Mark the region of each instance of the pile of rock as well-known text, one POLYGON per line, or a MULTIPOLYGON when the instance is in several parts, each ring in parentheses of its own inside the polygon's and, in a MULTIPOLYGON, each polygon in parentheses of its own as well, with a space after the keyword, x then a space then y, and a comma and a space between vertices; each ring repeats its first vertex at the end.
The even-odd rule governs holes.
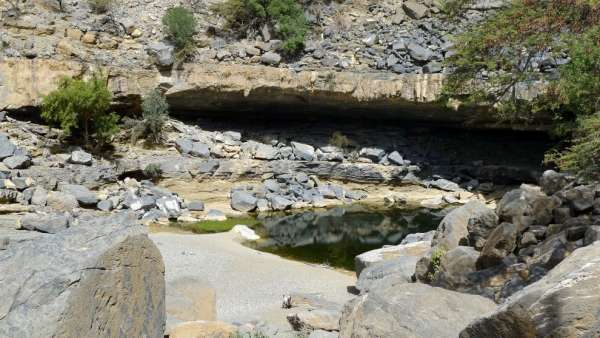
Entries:
MULTIPOLYGON (((341 323, 341 335, 352 333, 352 337, 384 336, 395 329, 407 330, 420 336, 434 335, 437 324, 426 327, 406 327, 406 323, 418 323, 414 314, 405 313, 399 306, 406 308, 420 292, 428 295, 440 293, 439 297, 457 297, 457 301, 466 303, 441 312, 452 313, 458 309, 471 308, 472 304, 484 304, 482 296, 501 304, 492 314, 493 305, 480 308, 481 313, 468 315, 469 320, 451 328, 443 328, 464 338, 501 335, 514 336, 538 336, 596 334, 598 327, 597 319, 591 314, 600 311, 599 285, 600 277, 600 263, 598 256, 600 233, 600 185, 596 183, 584 184, 565 174, 546 170, 540 181, 541 187, 526 185, 506 193, 498 203, 495 211, 475 200, 448 213, 432 236, 421 234, 396 247, 384 248, 357 256, 358 289, 364 295, 346 306, 341 323), (556 316, 554 311, 559 311, 564 315, 556 316)), ((418 297, 419 303, 409 307, 412 313, 426 298, 418 297)), ((435 306, 431 305, 423 312, 427 317, 435 306)))
POLYGON ((251 212, 256 210, 260 212, 273 211, 281 211, 290 209, 305 208, 310 206, 315 207, 325 207, 325 199, 334 199, 345 202, 349 202, 361 200, 367 198, 366 192, 359 190, 345 190, 342 186, 331 184, 322 184, 317 177, 298 172, 294 174, 290 174, 268 175, 260 186, 238 186, 233 188, 230 195, 232 209, 243 212, 251 212))

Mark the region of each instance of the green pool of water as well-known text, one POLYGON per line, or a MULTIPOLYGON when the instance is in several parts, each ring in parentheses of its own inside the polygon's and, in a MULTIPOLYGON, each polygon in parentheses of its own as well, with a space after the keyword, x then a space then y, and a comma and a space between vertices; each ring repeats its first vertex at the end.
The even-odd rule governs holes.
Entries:
POLYGON ((251 226, 261 237, 259 241, 246 244, 256 249, 292 259, 321 264, 326 264, 333 267, 354 270, 354 257, 361 253, 387 245, 399 244, 406 234, 429 231, 435 229, 443 216, 443 212, 433 211, 425 209, 406 209, 372 210, 363 206, 358 205, 325 210, 298 212, 290 214, 276 214, 257 217, 258 222, 251 226))

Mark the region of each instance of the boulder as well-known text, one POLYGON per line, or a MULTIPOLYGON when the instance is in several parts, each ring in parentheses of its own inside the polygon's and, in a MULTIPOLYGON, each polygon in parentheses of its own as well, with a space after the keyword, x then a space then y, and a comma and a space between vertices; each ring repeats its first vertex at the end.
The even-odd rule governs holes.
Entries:
POLYGON ((428 61, 433 57, 434 53, 428 48, 423 47, 417 44, 411 42, 406 47, 408 51, 410 56, 415 60, 423 62, 428 61))
POLYGON ((429 8, 424 5, 420 3, 413 1, 407 1, 402 4, 402 8, 403 8, 405 13, 411 18, 417 20, 427 16, 429 13, 429 8))
POLYGON ((355 268, 357 276, 358 277, 364 269, 372 265, 388 260, 399 257, 403 257, 410 256, 419 258, 426 254, 431 247, 431 242, 425 241, 411 243, 385 247, 369 251, 361 254, 355 257, 355 268))
POLYGON ((580 186, 570 189, 565 192, 565 197, 571 208, 576 212, 583 212, 592 209, 594 202, 596 187, 595 185, 587 185, 583 186, 580 186))
POLYGON ((31 204, 40 206, 44 206, 46 205, 48 192, 43 187, 39 187, 39 186, 34 188, 31 200, 30 199, 31 204))
POLYGON ((268 52, 259 57, 261 58, 260 59, 261 63, 268 65, 276 66, 280 63, 282 58, 281 57, 278 53, 272 52, 268 52))
POLYGON ((84 186, 80 185, 72 184, 64 184, 60 186, 60 191, 67 194, 71 195, 75 197, 79 205, 97 207, 98 199, 95 193, 94 193, 84 186))
POLYGON ((493 311, 496 307, 493 302, 481 296, 464 294, 433 287, 419 283, 410 283, 376 289, 347 303, 343 311, 340 323, 340 338, 369 338, 373 337, 384 338, 412 337, 431 338, 453 338, 472 321, 493 311))
POLYGON ((404 160, 403 158, 398 151, 394 151, 387 156, 388 160, 393 164, 398 165, 402 165, 404 164, 404 160))
POLYGON ((232 209, 243 212, 248 212, 252 211, 256 208, 257 200, 251 193, 244 191, 239 190, 232 192, 231 197, 231 205, 232 209))
POLYGON ((341 314, 339 310, 327 309, 316 309, 314 310, 307 310, 289 314, 287 317, 289 324, 297 331, 310 331, 320 329, 328 331, 339 330, 339 323, 341 314))
POLYGON ((227 216, 222 212, 218 210, 214 209, 209 209, 204 219, 204 220, 211 221, 223 221, 227 220, 227 216))
POLYGON ((313 161, 315 158, 315 148, 310 145, 305 144, 296 142, 291 142, 291 144, 295 158, 300 160, 309 161, 313 161))
POLYGON ((497 221, 497 218, 493 211, 484 204, 478 201, 470 201, 464 205, 453 210, 444 217, 440 223, 432 241, 432 246, 442 246, 445 250, 450 250, 460 245, 469 245, 469 233, 468 228, 470 223, 475 235, 475 239, 479 235, 485 232, 484 229, 493 228, 497 221))
POLYGON ((373 264, 365 268, 361 271, 355 286, 362 294, 366 293, 373 289, 379 288, 386 285, 390 286, 405 283, 410 283, 415 272, 416 265, 419 258, 418 256, 401 256, 392 259, 373 264))
POLYGON ((31 160, 29 156, 18 155, 14 155, 4 159, 2 162, 10 169, 25 169, 31 166, 31 160))
POLYGON ((449 251, 441 258, 439 267, 433 278, 432 285, 441 287, 450 290, 465 292, 472 286, 472 282, 469 280, 468 275, 476 270, 476 262, 480 253, 471 247, 463 246, 459 246, 449 251))
POLYGON ((595 242, 600 240, 600 226, 598 225, 593 225, 595 226, 591 226, 587 229, 585 234, 584 245, 589 245, 595 242))
POLYGON ((545 170, 540 179, 540 184, 542 191, 548 195, 551 195, 561 190, 574 179, 568 175, 563 173, 559 173, 553 170, 545 170))
POLYGON ((0 133, 0 160, 4 160, 4 159, 13 155, 16 149, 16 146, 11 142, 6 134, 2 133, 1 135, 0 133))
POLYGON ((92 155, 82 150, 76 150, 71 153, 69 158, 68 161, 69 163, 85 165, 91 165, 93 160, 92 155))
POLYGON ((256 149, 254 153, 254 158, 256 159, 267 160, 276 160, 279 153, 278 149, 272 146, 264 144, 259 144, 256 149))
POLYGON ((514 224, 505 222, 499 225, 490 235, 486 242, 476 263, 478 269, 483 269, 495 266, 501 264, 504 258, 510 254, 515 250, 517 243, 517 237, 519 234, 518 227, 514 224))
POLYGON ((157 199, 155 203, 157 208, 164 214, 169 218, 176 218, 181 215, 181 210, 178 198, 174 196, 164 196, 158 199, 157 199))
POLYGON ((0 252, 0 295, 4 301, 0 306, 0 337, 162 337, 165 323, 165 294, 164 267, 160 253, 148 236, 145 228, 135 222, 135 215, 122 213, 106 217, 81 217, 78 225, 55 234, 37 238, 36 240, 13 243, 7 249, 0 252))
POLYGON ((498 224, 498 217, 494 211, 482 203, 477 201, 472 201, 472 207, 478 210, 479 217, 471 217, 468 221, 467 228, 469 245, 474 247, 478 250, 482 249, 490 233, 495 229, 498 224))
POLYGON ((99 202, 98 201, 97 208, 98 209, 102 211, 111 211, 114 207, 113 202, 111 199, 107 199, 99 202))
POLYGON ((456 183, 445 179, 439 179, 432 181, 428 182, 428 185, 432 187, 447 191, 451 191, 452 192, 461 190, 460 186, 456 183))
POLYGON ((280 211, 288 209, 293 205, 293 202, 288 199, 278 195, 273 195, 275 196, 271 196, 268 200, 270 203, 272 209, 278 211, 280 211))
POLYGON ((76 208, 80 205, 74 195, 62 192, 53 191, 48 193, 47 200, 47 206, 58 211, 64 211, 71 212, 75 208, 76 208))
POLYGON ((190 211, 203 211, 205 206, 203 202, 204 201, 197 200, 195 201, 191 201, 186 203, 187 207, 190 211))
POLYGON ((513 295, 493 313, 473 322, 460 333, 460 338, 499 337, 522 337, 526 338, 543 337, 598 337, 600 333, 600 320, 598 316, 600 312, 600 241, 595 244, 575 250, 569 257, 559 264, 540 280, 528 286, 513 295))
POLYGON ((553 210, 560 206, 560 201, 553 197, 549 197, 541 191, 539 187, 523 184, 520 188, 507 192, 497 204, 496 212, 499 217, 500 221, 510 222, 518 225, 519 229, 523 230, 530 225, 535 224, 548 225, 552 220, 553 210))
POLYGON ((196 142, 190 139, 184 138, 180 138, 175 141, 177 149, 183 154, 187 154, 192 156, 206 158, 210 157, 210 150, 208 146, 204 143, 200 142, 196 142))
POLYGON ((175 60, 174 47, 166 44, 162 42, 152 42, 148 47, 146 51, 150 55, 154 58, 154 63, 161 68, 170 68, 173 64, 175 60))
POLYGON ((71 216, 67 213, 63 214, 59 214, 41 215, 36 214, 28 215, 24 216, 21 220, 21 228, 26 230, 35 231, 54 234, 68 228, 71 221, 71 216))
POLYGON ((372 161, 376 163, 377 163, 385 156, 385 152, 383 149, 377 148, 363 148, 359 151, 359 155, 362 157, 367 158, 372 161))

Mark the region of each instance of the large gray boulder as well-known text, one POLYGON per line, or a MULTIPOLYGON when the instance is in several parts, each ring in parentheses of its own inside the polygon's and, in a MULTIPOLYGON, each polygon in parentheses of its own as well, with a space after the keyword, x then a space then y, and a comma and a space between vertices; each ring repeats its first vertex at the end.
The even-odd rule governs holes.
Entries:
POLYGON ((512 296, 492 314, 475 321, 460 333, 460 338, 499 337, 521 337, 525 338, 544 337, 600 337, 600 331, 600 259, 600 241, 595 244, 575 250, 570 256, 555 267, 541 280, 526 287, 512 296))
POLYGON ((375 249, 361 254, 355 257, 355 269, 357 276, 360 276, 362 271, 366 268, 373 265, 399 257, 414 257, 418 259, 425 255, 431 249, 431 242, 427 241, 423 241, 419 242, 416 242, 385 247, 379 249, 375 249))
POLYGON ((16 149, 16 146, 11 142, 6 134, 2 133, 0 135, 0 160, 2 160, 8 157, 13 155, 16 149))
POLYGON ((412 282, 412 278, 415 272, 416 265, 420 257, 416 256, 401 256, 375 264, 369 266, 361 271, 355 286, 362 294, 366 293, 373 289, 379 288, 383 286, 389 286, 412 282))
POLYGON ((313 161, 315 158, 315 150, 313 146, 306 144, 295 142, 291 142, 291 144, 295 158, 300 160, 309 161, 313 161))
POLYGON ((0 297, 4 300, 0 305, 0 337, 163 337, 165 321, 165 294, 164 267, 160 253, 148 236, 144 227, 135 223, 135 215, 122 213, 107 217, 80 217, 79 224, 59 233, 9 245, 7 250, 0 251, 0 297))
POLYGON ((486 242, 476 263, 478 269, 483 269, 492 267, 501 264, 504 258, 510 254, 515 250, 517 243, 517 237, 519 234, 518 228, 515 224, 505 222, 499 225, 490 235, 486 242))
POLYGON ((472 282, 468 279, 469 274, 476 271, 476 262, 480 253, 471 247, 463 246, 459 246, 449 251, 441 258, 438 270, 433 278, 432 285, 442 287, 446 289, 464 292, 468 291, 472 287, 472 282))
POLYGON ((478 238, 490 229, 493 229, 497 223, 497 217, 493 210, 489 208, 484 204, 478 201, 470 201, 464 205, 453 210, 445 216, 438 227, 437 231, 432 241, 432 246, 440 246, 447 250, 453 249, 460 245, 467 245, 469 242, 469 223, 474 235, 474 241, 477 242, 478 238))
POLYGON ((80 185, 72 184, 65 184, 60 186, 60 190, 65 193, 74 196, 79 204, 78 205, 95 207, 98 203, 98 199, 95 193, 94 193, 84 186, 80 185))
POLYGON ((247 212, 252 211, 256 208, 257 203, 257 199, 251 193, 244 191, 239 190, 237 191, 233 191, 231 195, 231 205, 232 209, 243 212, 247 212))
POLYGON ((464 294, 419 283, 397 285, 376 289, 347 303, 344 309, 340 323, 340 338, 369 338, 373 337, 384 338, 432 338, 455 338, 462 329, 475 319, 490 313, 496 308, 495 303, 481 296, 464 294))

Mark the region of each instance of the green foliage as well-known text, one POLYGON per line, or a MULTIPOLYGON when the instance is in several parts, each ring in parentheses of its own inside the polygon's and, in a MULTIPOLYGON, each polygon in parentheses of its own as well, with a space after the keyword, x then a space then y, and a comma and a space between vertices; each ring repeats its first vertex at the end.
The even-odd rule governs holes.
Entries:
POLYGON ((118 131, 117 123, 119 119, 118 115, 109 111, 112 95, 108 89, 106 80, 102 74, 95 72, 89 80, 66 78, 62 79, 57 89, 45 96, 42 104, 41 117, 49 123, 57 125, 69 136, 75 133, 82 133, 86 145, 90 144, 90 136, 94 136, 98 148, 103 146, 111 136, 118 131))
POLYGON ((304 41, 308 28, 307 22, 302 7, 294 0, 226 0, 226 1, 213 7, 213 11, 225 18, 228 28, 243 35, 250 29, 259 29, 265 24, 272 28, 278 37, 283 40, 282 49, 286 54, 295 54, 302 50, 304 45, 304 41))
POLYGON ((145 96, 142 103, 143 119, 141 126, 142 130, 141 134, 145 136, 147 141, 153 144, 157 144, 161 143, 163 135, 163 128, 168 116, 168 111, 169 107, 163 94, 157 90, 153 90, 145 96))
MULTIPOLYGON (((529 123, 541 114, 554 116, 553 123, 554 134, 565 139, 568 146, 564 152, 554 151, 548 154, 547 161, 556 163, 561 169, 589 172, 598 158, 600 149, 594 139, 594 126, 597 120, 593 115, 600 111, 600 0, 560 0, 538 1, 514 0, 509 7, 501 9, 468 31, 455 38, 455 55, 448 59, 448 64, 454 71, 446 81, 444 91, 448 97, 459 98, 467 103, 476 104, 485 103, 497 119, 517 123, 529 123), (569 62, 559 67, 557 76, 537 72, 534 61, 541 54, 560 57, 569 56, 569 62), (527 88, 537 88, 539 95, 533 98, 520 95, 519 92, 527 88)), ((471 1, 461 0, 448 0, 449 5, 459 13, 471 1)))
POLYGON ((143 170, 144 175, 150 179, 155 180, 159 179, 162 175, 162 170, 158 164, 152 163, 146 166, 143 170))
POLYGON ((335 146, 339 148, 345 149, 350 147, 354 145, 354 142, 351 140, 345 135, 339 131, 335 131, 331 136, 329 140, 329 144, 335 146))
POLYGON ((178 50, 183 50, 194 44, 193 43, 193 37, 196 32, 196 20, 194 17, 192 12, 183 7, 173 7, 168 9, 162 19, 162 22, 168 36, 178 50))
MULTIPOLYGON (((113 4, 113 0, 88 0, 88 2, 92 8, 96 13, 102 13, 106 12, 110 9, 113 4)), ((62 8, 62 2, 61 4, 61 10, 62 8)))
POLYGON ((447 251, 445 248, 438 246, 433 251, 431 255, 430 264, 430 271, 427 276, 427 280, 431 281, 434 279, 440 268, 442 259, 445 255, 447 251))

